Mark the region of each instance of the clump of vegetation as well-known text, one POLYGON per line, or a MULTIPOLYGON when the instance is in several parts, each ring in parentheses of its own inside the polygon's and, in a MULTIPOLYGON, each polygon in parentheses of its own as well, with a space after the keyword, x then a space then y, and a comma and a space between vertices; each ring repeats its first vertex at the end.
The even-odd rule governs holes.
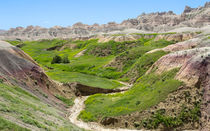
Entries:
POLYGON ((68 56, 64 56, 62 60, 62 63, 66 63, 64 64, 69 63, 70 63, 69 58, 68 60, 68 56))
POLYGON ((160 110, 158 111, 153 115, 149 118, 143 120, 142 122, 142 126, 145 128, 150 129, 154 129, 158 128, 160 124, 164 126, 165 128, 169 129, 173 129, 182 125, 186 123, 193 122, 191 123, 199 122, 199 119, 201 115, 200 108, 200 104, 201 103, 198 102, 194 103, 194 107, 190 108, 183 105, 181 112, 175 117, 165 115, 165 114, 164 110, 160 110))
POLYGON ((62 62, 62 58, 60 56, 56 55, 57 56, 54 56, 52 61, 51 64, 60 63, 62 62))
POLYGON ((142 111, 158 103, 166 98, 168 94, 174 91, 180 86, 183 84, 179 81, 174 79, 174 77, 178 71, 180 69, 174 69, 172 70, 159 75, 153 73, 146 75, 142 76, 138 82, 128 91, 122 94, 123 93, 111 94, 107 95, 103 94, 97 94, 89 97, 85 102, 86 107, 83 113, 84 114, 80 114, 80 118, 81 118, 86 121, 91 120, 98 120, 99 118, 116 116, 128 114, 132 112, 138 111, 142 111), (90 117, 87 117, 87 113, 90 117), (83 115, 86 115, 86 117, 84 116, 83 115))
POLYGON ((51 64, 55 64, 56 62, 56 64, 61 63, 66 63, 64 64, 69 63, 70 63, 69 58, 68 60, 68 56, 64 56, 63 58, 57 55, 53 57, 51 64))

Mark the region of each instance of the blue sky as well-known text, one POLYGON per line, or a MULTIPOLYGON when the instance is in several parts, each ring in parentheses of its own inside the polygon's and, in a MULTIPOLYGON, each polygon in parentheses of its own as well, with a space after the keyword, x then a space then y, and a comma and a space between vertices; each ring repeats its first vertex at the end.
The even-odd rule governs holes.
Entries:
POLYGON ((167 11, 171 10, 178 14, 180 14, 184 9, 185 5, 190 5, 188 6, 195 7, 202 6, 209 0, 0 0, 0 29, 8 29, 12 27, 22 26, 25 27, 29 25, 37 25, 45 27, 51 27, 56 25, 65 26, 70 26, 77 22, 81 22, 87 24, 92 24, 96 23, 103 24, 111 21, 120 22, 126 19, 131 18, 135 18, 143 12, 150 13, 148 12, 167 11))

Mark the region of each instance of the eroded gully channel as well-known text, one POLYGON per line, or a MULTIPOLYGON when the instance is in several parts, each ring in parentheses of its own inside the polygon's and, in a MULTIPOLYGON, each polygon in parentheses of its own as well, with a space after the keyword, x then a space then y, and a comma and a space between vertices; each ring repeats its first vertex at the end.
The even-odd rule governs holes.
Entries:
MULTIPOLYGON (((83 128, 87 130, 98 131, 135 131, 137 130, 122 129, 120 128, 116 129, 112 129, 106 128, 99 124, 95 122, 87 122, 87 123, 81 120, 77 119, 79 114, 80 114, 80 113, 85 107, 85 103, 84 105, 85 100, 90 96, 80 96, 82 97, 77 97, 74 101, 74 105, 69 110, 70 115, 69 118, 70 122, 76 125, 81 128, 83 128)), ((121 92, 119 93, 123 93, 126 89, 127 90, 132 87, 132 85, 124 82, 118 81, 120 83, 124 85, 124 86, 119 89, 123 91, 121 92)), ((111 93, 114 94, 116 93, 111 93)))

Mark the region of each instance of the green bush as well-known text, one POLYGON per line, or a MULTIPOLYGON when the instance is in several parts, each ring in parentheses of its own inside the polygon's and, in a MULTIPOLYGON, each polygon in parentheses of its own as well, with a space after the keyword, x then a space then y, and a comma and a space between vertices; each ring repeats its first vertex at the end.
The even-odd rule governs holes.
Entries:
POLYGON ((62 63, 70 63, 69 58, 68 60, 68 56, 64 56, 62 60, 62 63))
POLYGON ((57 55, 55 56, 54 56, 51 62, 51 64, 55 64, 58 63, 56 64, 62 63, 67 64, 65 63, 70 63, 69 58, 68 60, 68 56, 64 56, 63 58, 57 55))
POLYGON ((60 56, 56 55, 57 56, 54 56, 52 61, 51 64, 60 63, 62 62, 62 58, 60 56))

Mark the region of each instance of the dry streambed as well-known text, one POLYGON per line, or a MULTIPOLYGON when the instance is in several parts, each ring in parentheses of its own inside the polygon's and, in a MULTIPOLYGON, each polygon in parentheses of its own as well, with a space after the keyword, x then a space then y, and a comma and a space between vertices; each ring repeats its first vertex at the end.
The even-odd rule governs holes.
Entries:
MULTIPOLYGON (((134 131, 136 130, 120 129, 122 128, 116 129, 109 129, 102 126, 95 122, 87 122, 87 123, 81 120, 77 119, 81 111, 85 108, 85 103, 84 105, 85 100, 90 96, 80 96, 82 97, 77 97, 74 102, 74 106, 72 108, 71 107, 69 111, 70 115, 69 118, 70 122, 76 125, 81 128, 83 128, 87 130, 100 131, 134 131)), ((130 84, 123 82, 119 81, 120 83, 126 85, 121 88, 120 89, 122 90, 121 94, 122 93, 126 90, 128 90, 131 86, 132 88, 132 84, 130 84)))

